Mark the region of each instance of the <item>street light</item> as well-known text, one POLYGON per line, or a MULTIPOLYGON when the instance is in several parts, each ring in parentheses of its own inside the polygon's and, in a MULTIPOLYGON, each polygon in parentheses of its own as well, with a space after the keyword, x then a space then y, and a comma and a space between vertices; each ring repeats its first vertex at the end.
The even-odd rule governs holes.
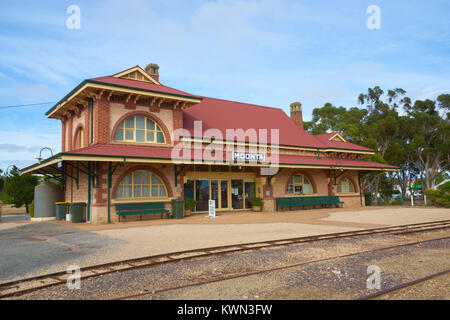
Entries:
POLYGON ((53 153, 51 148, 47 147, 43 147, 40 151, 38 159, 37 157, 36 160, 37 158, 39 165, 43 159, 41 155, 42 151, 46 149, 50 151, 52 157, 53 155, 53 153))

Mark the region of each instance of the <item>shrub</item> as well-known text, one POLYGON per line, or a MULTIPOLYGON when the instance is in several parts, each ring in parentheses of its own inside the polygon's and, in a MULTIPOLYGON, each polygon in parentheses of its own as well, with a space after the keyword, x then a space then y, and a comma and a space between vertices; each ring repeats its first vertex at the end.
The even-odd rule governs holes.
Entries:
POLYGON ((262 198, 258 197, 254 198, 250 201, 250 202, 252 206, 261 206, 261 207, 263 206, 263 202, 262 198))
POLYGON ((398 197, 393 201, 398 205, 403 205, 404 203, 404 201, 402 197, 398 197))
POLYGON ((445 193, 446 193, 450 194, 450 181, 449 181, 445 183, 440 187, 440 191, 441 190, 445 193))
POLYGON ((442 189, 429 189, 425 191, 428 200, 433 206, 450 208, 450 194, 449 192, 445 193, 442 189))
POLYGON ((34 217, 34 199, 29 206, 29 213, 30 217, 34 217))
POLYGON ((188 197, 185 197, 184 200, 184 206, 186 210, 190 210, 196 207, 197 202, 195 200, 188 197))
POLYGON ((370 206, 372 202, 372 196, 370 192, 366 192, 364 193, 365 199, 365 204, 366 206, 370 206))

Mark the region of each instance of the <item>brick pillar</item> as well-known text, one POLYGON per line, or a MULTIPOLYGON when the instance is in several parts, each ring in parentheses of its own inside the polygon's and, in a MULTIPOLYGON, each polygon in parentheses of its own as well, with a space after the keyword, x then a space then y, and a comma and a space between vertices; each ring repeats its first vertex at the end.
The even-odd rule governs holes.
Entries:
POLYGON ((86 108, 85 107, 85 111, 84 130, 84 145, 87 146, 89 145, 90 141, 90 102, 86 108))
POLYGON ((107 223, 107 173, 107 164, 99 163, 99 186, 92 189, 93 195, 92 207, 91 220, 93 224, 100 223, 107 223))
POLYGON ((67 139, 67 150, 65 151, 71 151, 72 149, 73 134, 72 130, 73 120, 73 114, 68 120, 67 118, 67 123, 68 131, 66 135, 67 139))
POLYGON ((173 109, 173 130, 179 129, 183 128, 183 113, 181 109, 177 108, 178 109, 173 109))
POLYGON ((62 139, 61 152, 65 152, 66 140, 66 125, 65 120, 61 120, 62 128, 62 139))
POLYGON ((98 99, 94 101, 94 106, 93 111, 94 115, 93 119, 94 123, 94 132, 93 143, 95 144, 99 143, 102 144, 106 144, 110 142, 110 112, 109 103, 104 95, 98 99))

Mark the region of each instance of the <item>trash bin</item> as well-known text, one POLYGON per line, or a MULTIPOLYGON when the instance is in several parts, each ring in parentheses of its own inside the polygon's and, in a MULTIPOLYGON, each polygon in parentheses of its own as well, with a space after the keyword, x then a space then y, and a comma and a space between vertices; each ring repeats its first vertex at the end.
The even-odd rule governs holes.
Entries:
POLYGON ((172 217, 176 219, 181 219, 183 218, 184 210, 184 200, 179 200, 175 199, 173 200, 172 201, 172 217))
POLYGON ((85 205, 86 204, 82 202, 78 202, 76 203, 71 203, 70 206, 71 215, 72 219, 72 223, 80 223, 85 222, 83 218, 83 213, 85 205))
POLYGON ((66 202, 56 202, 56 220, 65 220, 66 218, 67 211, 67 207, 68 203, 66 202))

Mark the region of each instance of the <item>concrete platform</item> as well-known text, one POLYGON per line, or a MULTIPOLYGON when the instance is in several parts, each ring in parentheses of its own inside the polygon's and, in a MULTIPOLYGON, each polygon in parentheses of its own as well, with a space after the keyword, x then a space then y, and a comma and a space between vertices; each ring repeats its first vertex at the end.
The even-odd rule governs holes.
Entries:
POLYGON ((0 282, 51 272, 64 271, 70 265, 84 266, 177 251, 232 244, 289 238, 385 226, 415 223, 450 219, 450 209, 393 208, 326 209, 263 213, 245 212, 236 212, 222 213, 215 219, 206 218, 204 214, 188 217, 183 219, 157 220, 129 222, 106 225, 74 224, 63 221, 41 222, 13 222, 0 224, 0 282))

